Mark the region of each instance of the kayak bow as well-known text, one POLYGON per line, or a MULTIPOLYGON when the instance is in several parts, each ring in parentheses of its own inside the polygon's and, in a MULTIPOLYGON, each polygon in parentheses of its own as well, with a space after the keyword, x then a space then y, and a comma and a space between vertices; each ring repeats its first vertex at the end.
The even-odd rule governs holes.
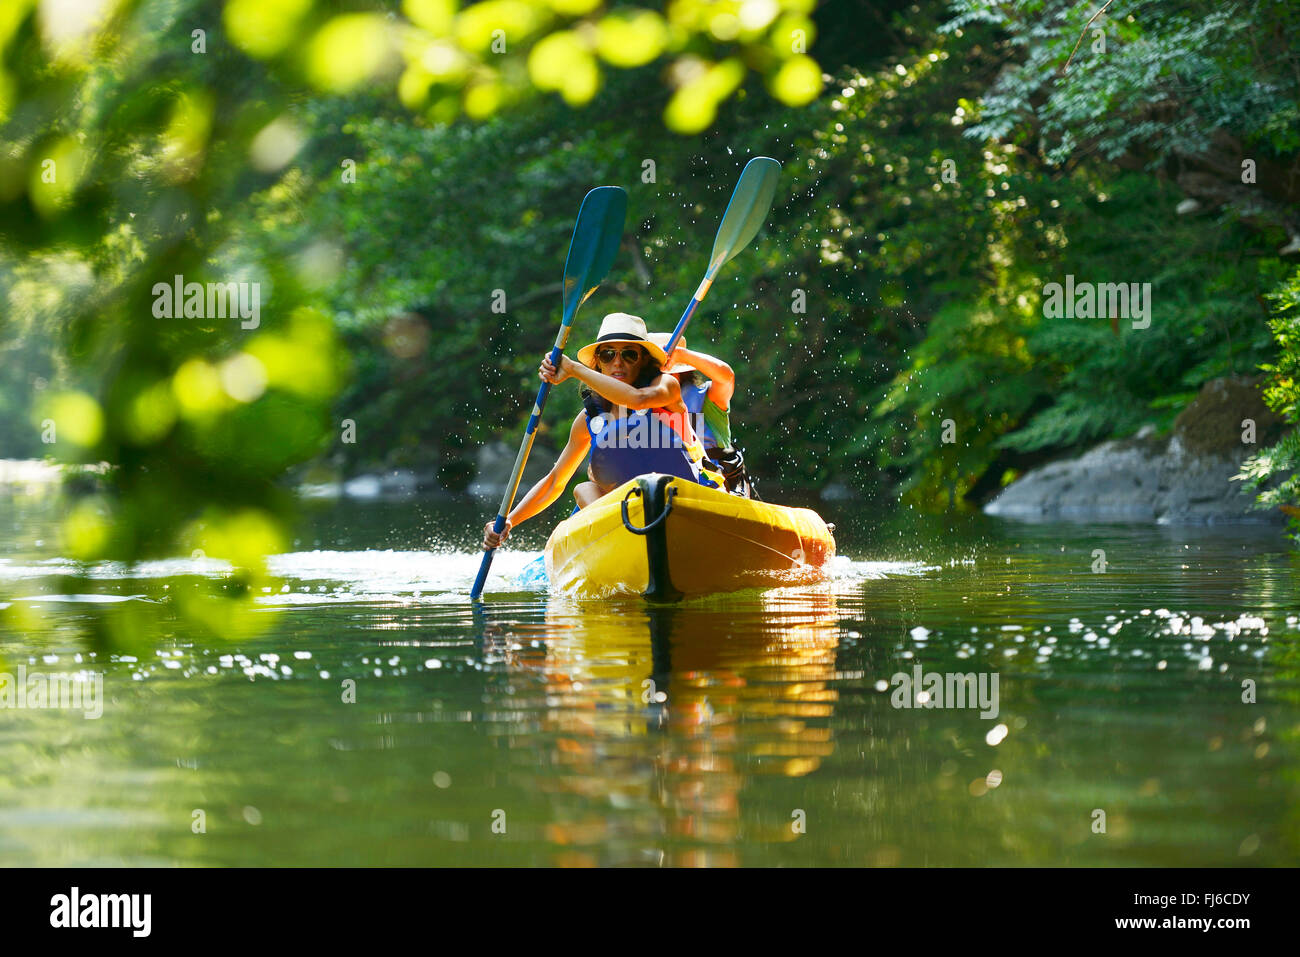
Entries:
POLYGON ((745 499, 671 476, 652 474, 635 478, 558 525, 545 546, 546 570, 551 588, 576 597, 604 597, 617 594, 639 594, 652 601, 671 601, 694 595, 744 588, 810 584, 824 579, 824 569, 836 551, 830 528, 814 511, 745 499))

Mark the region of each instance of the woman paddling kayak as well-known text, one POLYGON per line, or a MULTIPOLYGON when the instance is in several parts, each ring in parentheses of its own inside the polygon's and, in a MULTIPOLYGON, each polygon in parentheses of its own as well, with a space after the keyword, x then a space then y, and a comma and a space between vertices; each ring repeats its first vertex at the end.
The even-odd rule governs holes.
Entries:
POLYGON ((585 384, 583 409, 572 422, 567 443, 549 472, 511 510, 501 534, 494 533, 492 521, 485 525, 484 549, 496 548, 507 538, 513 526, 543 511, 558 499, 590 449, 589 480, 573 489, 579 508, 584 508, 611 490, 639 474, 659 472, 710 485, 721 484, 700 469, 705 453, 692 428, 677 379, 661 370, 667 358, 662 349, 648 337, 643 319, 624 313, 612 313, 604 317, 597 339, 577 352, 578 362, 562 356, 558 370, 544 357, 538 376, 554 385, 573 377, 585 384))

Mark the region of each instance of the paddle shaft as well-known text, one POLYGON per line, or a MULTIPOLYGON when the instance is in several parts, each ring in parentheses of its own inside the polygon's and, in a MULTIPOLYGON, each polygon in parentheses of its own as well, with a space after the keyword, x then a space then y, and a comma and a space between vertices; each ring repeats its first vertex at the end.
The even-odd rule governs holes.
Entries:
MULTIPOLYGON (((583 199, 565 260, 562 322, 549 358, 552 365, 559 365, 578 309, 605 277, 620 244, 626 212, 627 193, 620 187, 601 186, 589 191, 583 199)), ((497 515, 492 526, 496 535, 503 533, 551 388, 551 383, 543 381, 541 385, 497 515)), ((478 600, 481 596, 492 561, 494 550, 486 548, 471 593, 471 599, 478 600)))
POLYGON ((781 164, 769 157, 755 157, 747 163, 736 186, 717 230, 709 264, 704 278, 671 335, 664 351, 669 361, 695 311, 707 293, 721 267, 748 245, 766 217, 774 197, 781 164))
MULTIPOLYGON (((551 390, 552 384, 544 381, 539 389, 532 412, 497 514, 493 524, 493 530, 497 535, 503 531, 522 477, 522 473, 533 445, 544 407, 551 390)), ((549 357, 551 364, 557 367, 570 334, 573 314, 566 314, 549 357)), ((495 549, 487 549, 484 554, 471 594, 473 600, 481 596, 492 561, 495 549)))
POLYGON ((665 354, 671 363, 671 357, 679 341, 683 337, 687 325, 711 286, 716 269, 710 269, 701 283, 677 324, 664 350, 665 354))

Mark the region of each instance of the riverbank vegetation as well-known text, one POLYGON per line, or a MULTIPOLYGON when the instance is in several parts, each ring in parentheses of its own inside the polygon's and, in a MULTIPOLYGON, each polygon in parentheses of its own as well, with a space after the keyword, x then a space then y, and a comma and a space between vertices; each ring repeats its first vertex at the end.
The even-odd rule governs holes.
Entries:
MULTIPOLYGON (((1166 429, 1210 378, 1257 375, 1274 409, 1294 425, 1300 341, 1293 332, 1300 277, 1300 11, 1286 0, 1227 3, 1010 1, 670 3, 664 12, 576 3, 455 4, 411 0, 386 19, 387 4, 121 3, 103 31, 55 31, 30 1, 8 5, 0 24, 0 304, 0 455, 115 463, 114 488, 71 509, 65 531, 74 558, 201 549, 243 562, 284 545, 285 473, 314 463, 349 472, 399 465, 432 470, 450 492, 473 480, 479 447, 520 434, 540 357, 554 337, 564 250, 581 195, 601 182, 629 189, 627 238, 610 278, 580 317, 575 340, 589 336, 603 311, 632 311, 666 331, 689 299, 736 173, 752 154, 781 159, 785 178, 766 230, 713 290, 686 338, 737 368, 734 433, 754 471, 788 485, 846 487, 860 495, 930 507, 982 500, 1027 466, 1151 424, 1166 429), (184 281, 261 284, 260 316, 158 318, 156 285, 184 281), (1068 281, 1133 289, 1131 302, 1045 318, 1045 286, 1068 281), (507 23, 502 53, 494 53, 496 22, 507 23)), ((1300 458, 1294 431, 1246 466, 1270 506, 1297 504, 1300 488, 1284 478, 1300 458)), ((560 390, 546 414, 551 430, 574 414, 577 398, 560 390)))

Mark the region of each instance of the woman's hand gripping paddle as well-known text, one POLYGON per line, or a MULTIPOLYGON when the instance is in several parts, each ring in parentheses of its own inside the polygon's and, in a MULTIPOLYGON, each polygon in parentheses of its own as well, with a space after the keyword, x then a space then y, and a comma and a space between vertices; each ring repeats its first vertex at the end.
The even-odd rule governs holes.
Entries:
POLYGON ((694 312, 710 288, 719 269, 748 245, 764 222, 774 198, 780 175, 781 164, 770 157, 755 157, 747 163, 734 190, 717 232, 710 260, 704 278, 684 312, 664 349, 671 363, 671 356, 694 312))
MULTIPOLYGON (((591 190, 583 200, 574 229, 564 268, 562 323, 550 356, 551 365, 558 366, 578 308, 594 291, 607 274, 621 241, 627 202, 626 192, 621 187, 603 186, 591 190)), ((493 527, 497 534, 503 532, 552 384, 542 382, 526 430, 493 527)), ((490 549, 484 552, 480 568, 471 592, 471 599, 480 599, 495 551, 490 549)))

